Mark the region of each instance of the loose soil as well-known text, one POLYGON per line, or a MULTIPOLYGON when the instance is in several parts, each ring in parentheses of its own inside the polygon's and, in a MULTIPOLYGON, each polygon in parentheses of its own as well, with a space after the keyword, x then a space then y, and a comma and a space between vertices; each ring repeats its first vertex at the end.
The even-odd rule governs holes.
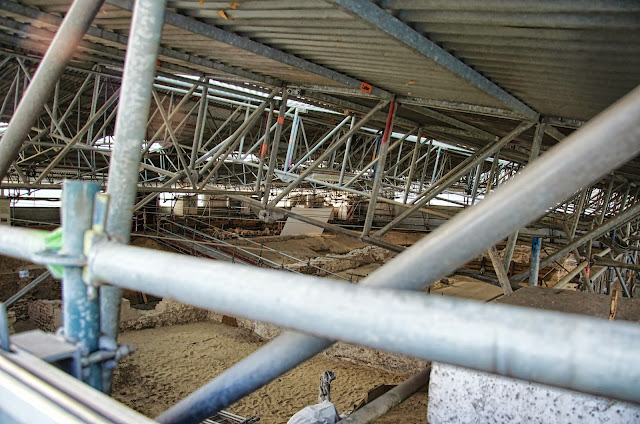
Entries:
MULTIPOLYGON (((265 344, 258 336, 247 330, 211 322, 200 322, 188 324, 121 333, 120 342, 135 345, 137 349, 135 353, 122 361, 115 374, 113 395, 117 400, 150 417, 156 416, 241 359, 265 344)), ((350 363, 320 354, 226 409, 231 412, 247 417, 254 415, 261 417, 260 423, 271 424, 283 424, 296 412, 306 406, 317 402, 318 385, 322 371, 333 370, 338 378, 332 383, 331 398, 341 413, 351 409, 372 388, 381 384, 397 384, 410 377, 350 363)), ((417 424, 426 424, 427 394, 421 391, 376 422, 386 424, 396 423, 417 424)))

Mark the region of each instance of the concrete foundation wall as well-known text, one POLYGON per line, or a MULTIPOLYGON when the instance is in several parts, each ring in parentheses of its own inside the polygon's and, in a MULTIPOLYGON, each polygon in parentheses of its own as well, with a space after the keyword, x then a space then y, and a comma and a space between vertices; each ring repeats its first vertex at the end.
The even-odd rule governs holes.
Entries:
POLYGON ((536 384, 439 363, 433 363, 429 387, 428 420, 429 424, 457 423, 461 424, 482 423, 538 423, 542 424, 579 423, 640 423, 640 406, 636 405, 536 384))

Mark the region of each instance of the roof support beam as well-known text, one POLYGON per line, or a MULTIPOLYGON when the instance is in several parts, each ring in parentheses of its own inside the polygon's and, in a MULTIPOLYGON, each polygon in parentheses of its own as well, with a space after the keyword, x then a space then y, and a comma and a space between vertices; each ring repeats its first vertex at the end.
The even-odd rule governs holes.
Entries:
MULTIPOLYGON (((206 59, 161 46, 159 50, 160 59, 168 58, 177 61, 186 62, 195 66, 208 68, 271 86, 281 86, 282 82, 276 79, 268 77, 218 62, 206 59)), ((97 44, 84 42, 82 44, 93 50, 99 50, 118 57, 124 58, 124 50, 128 42, 129 37, 92 26, 89 26, 86 32, 87 35, 122 45, 122 52, 116 52, 117 49, 104 46, 97 46, 97 44)), ((14 14, 37 20, 55 26, 60 26, 62 22, 62 18, 56 15, 48 13, 16 3, 12 2, 3 1, 0 8, 14 14)), ((175 66, 185 67, 178 65, 172 66, 164 62, 163 67, 180 71, 175 66)), ((40 30, 29 24, 28 31, 40 30)), ((25 27, 16 21, 17 28, 25 27)))
MULTIPOLYGON (((360 89, 362 81, 356 79, 295 56, 216 27, 167 10, 165 18, 165 23, 191 32, 244 50, 325 78, 352 88, 360 89)), ((107 3, 126 10, 132 10, 133 0, 107 0, 107 3)), ((387 91, 373 86, 370 93, 379 98, 389 100, 393 99, 394 95, 387 91)))
POLYGON ((443 49, 398 19, 368 0, 326 0, 330 3, 336 4, 343 9, 373 25, 417 52, 422 54, 473 85, 484 92, 525 117, 534 121, 538 121, 538 113, 477 72, 443 49))

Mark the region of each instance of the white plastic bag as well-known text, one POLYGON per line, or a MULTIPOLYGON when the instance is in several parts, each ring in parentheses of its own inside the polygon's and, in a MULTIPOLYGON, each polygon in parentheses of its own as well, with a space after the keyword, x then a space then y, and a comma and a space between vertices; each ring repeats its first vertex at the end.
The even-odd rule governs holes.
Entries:
POLYGON ((306 407, 298 412, 290 418, 287 424, 336 424, 340 419, 336 409, 332 402, 325 400, 323 402, 306 407))

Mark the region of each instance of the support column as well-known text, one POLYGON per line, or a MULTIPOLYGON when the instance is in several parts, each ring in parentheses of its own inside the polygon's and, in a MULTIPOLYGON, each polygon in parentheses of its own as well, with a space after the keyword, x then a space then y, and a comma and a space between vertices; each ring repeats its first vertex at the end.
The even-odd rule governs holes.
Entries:
POLYGON ((532 242, 531 254, 530 267, 529 282, 529 286, 538 286, 538 279, 540 260, 541 242, 541 238, 537 237, 533 237, 532 242))
MULTIPOLYGON (((197 154, 203 138, 207 114, 208 98, 208 85, 202 85, 202 95, 200 101, 193 141, 189 166, 189 173, 196 166, 197 154)), ((170 124, 168 121, 166 124, 168 129, 170 124)), ((162 106, 158 105, 159 109, 162 106)))
POLYGON ((287 108, 288 91, 284 86, 282 89, 282 96, 276 126, 275 133, 273 139, 269 164, 262 201, 263 208, 266 208, 269 198, 270 190, 276 165, 280 139, 285 119, 285 115, 287 108))
POLYGON ((266 122, 264 138, 261 146, 259 158, 259 166, 257 170, 256 182, 255 191, 259 194, 261 183, 264 163, 264 159, 267 153, 270 142, 271 136, 271 132, 272 120, 274 112, 274 103, 270 101, 269 108, 267 114, 267 118, 266 122))
POLYGON ((492 188, 493 188, 494 182, 496 178, 496 172, 498 172, 499 162, 500 150, 495 153, 493 159, 489 177, 485 191, 485 197, 490 193, 492 188))
POLYGON ((479 164, 478 165, 475 175, 471 197, 471 206, 475 203, 478 190, 479 182, 481 175, 484 162, 479 164))
POLYGON ((492 246, 488 251, 488 253, 499 282, 503 289, 504 295, 509 295, 513 293, 513 290, 510 284, 510 282, 503 264, 500 260, 498 252, 495 246, 492 246))
MULTIPOLYGON (((65 339, 75 344, 81 342, 87 355, 99 349, 100 326, 99 303, 98 298, 89 299, 87 292, 88 286, 83 280, 83 266, 65 266, 63 270, 62 287, 63 313, 63 330, 65 339)), ((71 256, 84 256, 84 233, 91 228, 92 222, 93 201, 96 194, 100 191, 101 187, 99 183, 75 181, 65 181, 62 193, 61 219, 63 235, 63 245, 60 253, 71 256)), ((94 364, 89 366, 87 375, 77 376, 85 382, 98 390, 102 389, 102 382, 99 364, 94 364)))
POLYGON ((294 116, 288 145, 287 150, 285 161, 283 168, 283 171, 287 172, 290 167, 296 145, 298 129, 299 125, 299 108, 295 108, 294 116))
POLYGON ((427 146, 427 151, 426 156, 422 170, 422 172, 419 186, 418 191, 418 193, 422 193, 425 182, 428 169, 428 166, 430 161, 430 157, 433 146, 433 139, 429 139, 429 143, 427 146))
MULTIPOLYGON (((541 143, 544 135, 546 124, 540 122, 537 126, 536 131, 532 145, 529 158, 528 165, 538 157, 540 150, 541 143)), ((511 261, 517 241, 519 230, 511 234, 508 239, 504 257, 504 266, 506 270, 508 273, 511 261)), ((498 154, 499 151, 495 153, 498 154)))
MULTIPOLYGON (((136 0, 134 7, 121 87, 122 94, 116 120, 115 140, 109 169, 107 194, 111 197, 106 224, 106 231, 112 239, 124 244, 129 244, 133 212, 137 189, 138 173, 141 157, 141 147, 145 137, 158 51, 164 20, 166 0, 136 0)), ((117 341, 122 289, 111 286, 103 286, 100 290, 100 304, 101 332, 107 337, 117 341)), ((104 368, 103 373, 103 392, 110 393, 112 369, 104 368)))
POLYGON ((417 159, 421 145, 422 129, 421 126, 418 130, 417 136, 416 143, 414 147, 413 153, 406 184, 405 186, 405 190, 403 198, 403 203, 407 204, 408 196, 410 191, 411 183, 414 177, 416 164, 417 159))
MULTIPOLYGON (((338 185, 342 186, 344 178, 345 170, 349 155, 353 136, 352 136, 347 139, 345 151, 343 158, 343 162, 341 166, 341 170, 338 185)), ((354 128, 355 122, 355 116, 352 116, 351 119, 350 129, 354 128)))
POLYGON ((379 158, 373 184, 371 197, 369 203, 362 235, 364 237, 368 236, 371 228, 375 211, 376 202, 378 197, 384 172, 385 163, 389 147, 389 141, 393 126, 393 122, 396 110, 396 102, 392 101, 390 104, 385 128, 381 142, 378 158, 379 158))

